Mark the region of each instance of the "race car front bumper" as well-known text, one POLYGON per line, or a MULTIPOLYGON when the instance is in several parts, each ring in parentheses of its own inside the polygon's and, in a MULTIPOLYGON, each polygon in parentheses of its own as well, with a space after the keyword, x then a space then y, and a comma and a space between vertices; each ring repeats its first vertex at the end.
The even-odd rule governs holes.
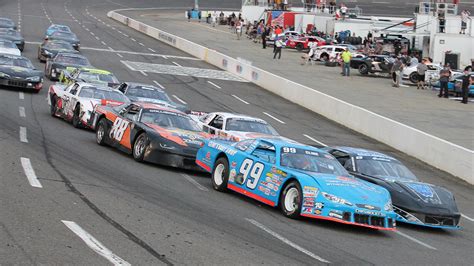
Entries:
POLYGON ((180 148, 176 150, 170 151, 164 149, 158 146, 161 144, 152 141, 145 152, 144 160, 149 162, 157 164, 167 166, 189 170, 198 171, 205 171, 195 163, 197 150, 189 148, 180 148))
POLYGON ((407 223, 417 225, 434 228, 451 229, 456 230, 461 228, 458 226, 461 216, 460 214, 444 215, 440 214, 436 214, 418 213, 408 212, 398 207, 393 206, 397 215, 396 220, 399 222, 407 223))
POLYGON ((41 90, 42 88, 42 81, 38 82, 35 82, 29 81, 25 79, 6 79, 0 78, 0 86, 4 86, 20 88, 31 89, 37 91, 41 90))

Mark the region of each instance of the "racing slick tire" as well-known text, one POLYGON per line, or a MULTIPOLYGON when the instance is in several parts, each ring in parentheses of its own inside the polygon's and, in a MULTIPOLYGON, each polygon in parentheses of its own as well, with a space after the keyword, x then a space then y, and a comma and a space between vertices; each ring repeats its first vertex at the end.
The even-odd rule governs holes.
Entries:
POLYGON ((361 64, 358 69, 360 74, 363 75, 367 75, 369 72, 369 67, 365 64, 361 64))
POLYGON ((57 111, 57 97, 55 95, 51 95, 50 97, 51 103, 50 108, 50 112, 51 116, 55 117, 55 115, 57 111))
POLYGON ((143 162, 144 160, 145 151, 149 143, 149 140, 147 135, 145 134, 147 133, 141 133, 135 140, 133 146, 132 155, 133 153, 133 158, 138 162, 143 162))
POLYGON ((302 43, 298 43, 295 48, 296 48, 297 51, 302 51, 304 49, 304 45, 302 43))
POLYGON ((96 129, 96 141, 98 145, 104 146, 106 145, 105 138, 106 140, 107 128, 107 123, 105 118, 101 118, 97 124, 96 129))
POLYGON ((72 124, 75 128, 79 128, 81 126, 81 122, 79 117, 80 113, 80 107, 78 104, 74 110, 72 120, 71 119, 72 124))
POLYGON ((229 177, 229 165, 228 161, 225 157, 221 157, 216 161, 212 174, 211 178, 213 187, 216 190, 221 192, 225 192, 227 190, 227 186, 229 177))
POLYGON ((410 74, 409 77, 410 82, 415 83, 419 82, 418 81, 418 73, 416 72, 414 72, 410 74))
POLYGON ((323 54, 322 56, 321 54, 320 60, 324 62, 330 61, 329 60, 329 55, 327 54, 323 54))
POLYGON ((292 181, 287 184, 283 190, 281 195, 279 204, 283 215, 289 218, 295 219, 300 217, 301 210, 302 206, 302 192, 300 184, 296 181, 292 181))

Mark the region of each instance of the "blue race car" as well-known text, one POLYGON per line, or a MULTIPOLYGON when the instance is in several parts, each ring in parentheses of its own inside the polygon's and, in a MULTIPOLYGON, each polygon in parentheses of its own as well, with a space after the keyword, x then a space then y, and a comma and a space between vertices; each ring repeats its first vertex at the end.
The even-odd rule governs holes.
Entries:
POLYGON ((46 38, 47 37, 51 36, 54 32, 58 31, 72 33, 71 28, 70 30, 69 26, 57 24, 51 24, 48 28, 45 33, 46 38))
POLYGON ((384 154, 377 152, 358 148, 344 147, 324 148, 331 154, 353 175, 363 180, 376 184, 385 188, 390 192, 392 197, 394 210, 397 215, 397 221, 407 223, 436 228, 451 229, 459 229, 458 224, 461 216, 452 193, 443 187, 420 182, 414 174, 398 160, 384 154))
MULTIPOLYGON (((455 74, 457 75, 453 75, 451 79, 448 83, 448 92, 455 94, 457 96, 461 95, 462 89, 462 78, 464 74, 455 74)), ((474 84, 472 84, 468 87, 469 89, 469 93, 467 94, 471 97, 474 97, 474 84)), ((440 88, 440 82, 438 81, 434 83, 433 82, 433 87, 437 89, 438 91, 440 88)), ((469 75, 474 76, 474 72, 471 72, 469 75)))
POLYGON ((283 214, 290 218, 297 218, 301 216, 338 222, 381 230, 395 231, 395 214, 392 207, 390 195, 386 189, 362 180, 352 177, 333 156, 324 151, 278 137, 249 139, 238 142, 230 142, 222 140, 208 140, 197 154, 196 163, 210 173, 214 189, 221 191, 231 190, 271 206, 279 206, 283 214))

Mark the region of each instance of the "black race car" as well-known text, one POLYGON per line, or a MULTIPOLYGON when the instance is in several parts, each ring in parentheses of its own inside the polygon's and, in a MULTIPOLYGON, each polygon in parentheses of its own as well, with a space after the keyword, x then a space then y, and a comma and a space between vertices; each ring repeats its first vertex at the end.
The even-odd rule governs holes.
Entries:
POLYGON ((344 147, 335 147, 331 148, 326 148, 349 172, 358 178, 381 186, 387 189, 391 194, 394 210, 397 215, 397 221, 407 223, 436 228, 455 229, 459 229, 460 214, 453 194, 443 187, 421 182, 417 178, 409 169, 396 159, 381 153, 358 148, 344 147))
POLYGON ((0 38, 3 39, 13 41, 11 42, 15 43, 19 50, 23 52, 25 45, 25 41, 21 34, 17 31, 12 29, 4 28, 0 28, 0 38))
POLYGON ((45 76, 49 78, 50 80, 54 81, 58 81, 62 71, 66 69, 86 67, 92 67, 89 61, 85 56, 75 53, 67 53, 59 52, 54 56, 50 59, 47 60, 45 67, 45 76))
POLYGON ((61 52, 74 53, 78 53, 70 43, 63 41, 45 41, 38 47, 38 51, 37 56, 40 62, 44 62, 49 59, 53 57, 58 53, 61 52))
POLYGON ((370 73, 374 74, 375 73, 390 74, 394 62, 393 58, 387 55, 373 55, 369 56, 352 58, 350 62, 350 67, 359 70, 360 75, 367 75, 370 73))
POLYGON ((152 85, 130 82, 123 82, 115 88, 122 92, 133 102, 147 102, 154 103, 177 109, 185 113, 190 113, 189 108, 185 105, 179 104, 172 101, 165 91, 152 85))
POLYGON ((25 57, 7 54, 0 54, 0 86, 16 87, 21 88, 30 89, 35 92, 39 92, 42 88, 43 77, 43 73, 35 69, 33 65, 29 59, 25 57))
POLYGON ((80 47, 80 41, 75 34, 71 32, 59 31, 55 31, 50 35, 45 37, 45 41, 51 41, 56 40, 68 42, 74 47, 74 49, 79 51, 80 47))
POLYGON ((13 20, 12 20, 8 18, 0 17, 0 28, 14 29, 15 30, 17 29, 16 25, 13 20))
POLYGON ((96 106, 91 118, 91 127, 95 129, 96 133, 96 142, 100 145, 109 145, 117 148, 132 155, 135 160, 141 162, 145 161, 168 166, 203 171, 195 163, 196 153, 203 143, 203 139, 208 138, 208 134, 201 131, 198 125, 188 116, 178 110, 151 103, 131 103, 114 107, 99 105, 96 106))

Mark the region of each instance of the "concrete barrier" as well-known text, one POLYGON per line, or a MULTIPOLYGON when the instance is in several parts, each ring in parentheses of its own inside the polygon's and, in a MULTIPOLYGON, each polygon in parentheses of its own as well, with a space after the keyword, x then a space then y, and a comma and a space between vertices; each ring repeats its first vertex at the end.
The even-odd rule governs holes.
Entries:
POLYGON ((354 130, 384 143, 392 147, 462 179, 469 183, 474 185, 474 151, 465 148, 419 130, 331 96, 276 75, 216 51, 153 27, 149 26, 138 21, 119 14, 117 10, 108 12, 109 17, 154 38, 159 40, 222 69, 234 74, 280 96, 354 130))

